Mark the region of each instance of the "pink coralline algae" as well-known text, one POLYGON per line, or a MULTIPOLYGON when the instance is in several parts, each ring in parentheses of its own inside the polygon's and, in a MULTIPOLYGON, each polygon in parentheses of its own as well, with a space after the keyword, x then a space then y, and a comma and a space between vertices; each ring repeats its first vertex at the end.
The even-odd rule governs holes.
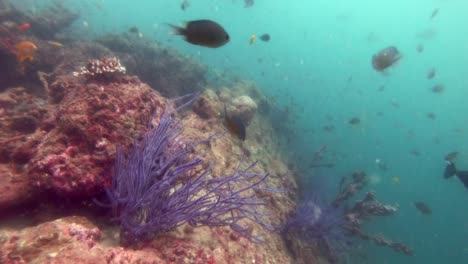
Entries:
POLYGON ((68 76, 68 81, 75 85, 65 85, 66 81, 61 79, 59 83, 50 85, 56 92, 62 88, 63 98, 57 106, 55 113, 51 118, 49 131, 44 130, 36 153, 27 166, 27 172, 30 176, 34 185, 43 189, 50 189, 59 194, 76 195, 84 197, 94 195, 110 182, 116 143, 127 147, 134 138, 138 138, 145 130, 149 117, 153 112, 158 119, 167 102, 148 86, 140 82, 138 78, 122 77, 117 81, 106 83, 95 82, 84 85, 76 83, 76 77, 68 76))

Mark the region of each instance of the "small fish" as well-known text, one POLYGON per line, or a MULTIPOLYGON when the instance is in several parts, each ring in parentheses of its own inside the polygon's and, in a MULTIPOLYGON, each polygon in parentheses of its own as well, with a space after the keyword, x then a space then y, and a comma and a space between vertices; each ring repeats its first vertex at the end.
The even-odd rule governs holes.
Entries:
POLYGON ((333 132, 335 130, 335 126, 333 125, 324 125, 322 129, 327 132, 333 132))
POLYGON ((245 5, 244 6, 245 8, 249 8, 253 6, 254 4, 254 0, 244 0, 245 5))
POLYGON ((241 119, 239 117, 235 116, 229 116, 227 113, 226 105, 224 106, 224 110, 225 120, 226 126, 230 133, 236 136, 243 141, 246 139, 246 129, 245 125, 241 119))
POLYGON ((359 125, 361 121, 359 118, 355 117, 351 118, 348 122, 349 124, 354 125, 359 125))
POLYGON ((174 30, 174 34, 180 35, 184 36, 186 41, 192 44, 197 45, 214 48, 220 47, 224 45, 229 42, 230 38, 228 34, 221 25, 213 21, 209 20, 194 20, 186 23, 186 28, 176 26, 169 24, 174 30))
POLYGON ((188 0, 184 0, 181 4, 181 6, 180 6, 183 11, 185 11, 190 5, 189 1, 188 0))
POLYGON ((47 41, 48 44, 59 47, 61 47, 64 45, 62 43, 54 41, 47 41))
POLYGON ((271 38, 269 34, 264 34, 260 36, 260 39, 265 42, 268 42, 271 38))
POLYGON ((449 161, 453 162, 458 156, 458 152, 454 151, 452 152, 451 152, 445 155, 444 159, 447 161, 449 161))
POLYGON ((419 201, 415 202, 414 203, 415 207, 424 215, 430 215, 432 214, 432 210, 431 209, 426 203, 419 201))
POLYGON ((432 79, 433 79, 436 74, 436 71, 434 67, 433 67, 429 69, 427 75, 427 79, 431 80, 432 79))
POLYGON ((254 34, 252 34, 250 38, 250 40, 249 44, 252 45, 253 45, 254 41, 255 43, 256 35, 254 34))
POLYGON ((436 118, 436 117, 435 113, 431 112, 430 112, 426 114, 426 117, 430 119, 435 120, 436 118))
POLYGON ((413 149, 409 152, 414 156, 419 157, 421 155, 420 151, 416 149, 413 149))
POLYGON ((392 177, 391 180, 393 184, 397 184, 397 185, 401 183, 399 182, 401 182, 399 177, 392 177))
POLYGON ((20 31, 23 31, 28 29, 30 28, 30 24, 29 23, 25 23, 21 25, 18 27, 19 32, 20 31))
POLYGON ((372 56, 372 60, 371 60, 373 68, 377 71, 382 72, 383 72, 388 68, 393 65, 401 59, 401 55, 396 47, 392 46, 390 46, 383 49, 377 53, 372 56))
POLYGON ((430 17, 430 19, 432 19, 436 17, 439 11, 439 8, 435 8, 432 13, 430 17))
POLYGON ((423 52, 424 48, 425 47, 421 44, 418 44, 416 48, 416 49, 418 52, 419 53, 423 52))
POLYGON ((85 28, 89 27, 89 24, 85 19, 82 23, 82 24, 85 28))
POLYGON ((140 32, 138 28, 135 26, 132 27, 128 29, 130 30, 127 30, 131 33, 139 34, 138 33, 140 32))
POLYGON ((440 84, 436 84, 438 85, 434 85, 431 89, 432 92, 435 93, 440 93, 444 92, 445 88, 444 85, 440 84))
POLYGON ((22 63, 27 60, 31 62, 34 60, 34 55, 37 49, 36 45, 32 42, 28 41, 19 41, 15 46, 15 48, 17 59, 20 63, 22 63))

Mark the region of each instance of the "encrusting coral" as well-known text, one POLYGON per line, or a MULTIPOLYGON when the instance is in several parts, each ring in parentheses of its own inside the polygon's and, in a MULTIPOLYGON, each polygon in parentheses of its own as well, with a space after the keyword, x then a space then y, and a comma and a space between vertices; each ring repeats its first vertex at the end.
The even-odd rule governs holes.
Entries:
POLYGON ((121 63, 119 59, 115 57, 104 57, 100 59, 93 59, 88 62, 85 66, 80 68, 79 72, 73 72, 73 75, 77 77, 82 75, 88 79, 111 79, 119 75, 123 75, 126 73, 126 69, 121 63))

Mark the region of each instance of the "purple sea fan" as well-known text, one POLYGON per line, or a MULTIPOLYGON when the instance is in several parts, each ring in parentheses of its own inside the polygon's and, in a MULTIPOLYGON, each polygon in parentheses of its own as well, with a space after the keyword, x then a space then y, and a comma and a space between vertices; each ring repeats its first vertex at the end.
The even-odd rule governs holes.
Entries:
POLYGON ((331 205, 327 205, 320 201, 317 197, 312 196, 304 199, 299 205, 296 210, 287 221, 282 231, 285 236, 301 240, 303 244, 319 248, 328 259, 333 262, 337 261, 349 246, 350 241, 348 234, 347 224, 342 210, 331 205))
POLYGON ((242 226, 241 220, 246 219, 256 222, 266 228, 273 230, 273 228, 261 219, 266 215, 258 209, 266 203, 256 199, 253 191, 269 176, 249 172, 256 162, 241 171, 239 167, 233 174, 224 177, 212 178, 209 174, 209 170, 203 168, 201 158, 192 154, 194 147, 201 142, 185 141, 181 135, 183 129, 173 113, 166 109, 157 127, 148 127, 147 133, 139 144, 135 142, 126 156, 121 148, 117 149, 114 175, 111 188, 106 191, 113 211, 120 223, 121 243, 128 244, 150 238, 157 234, 171 230, 185 223, 195 226, 229 226, 235 230, 247 236, 257 238, 251 234, 249 228, 242 226))

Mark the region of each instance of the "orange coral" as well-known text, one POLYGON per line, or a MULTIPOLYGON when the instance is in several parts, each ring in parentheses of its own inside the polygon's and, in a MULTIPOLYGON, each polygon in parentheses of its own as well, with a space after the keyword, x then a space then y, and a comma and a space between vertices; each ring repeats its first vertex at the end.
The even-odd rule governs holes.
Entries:
POLYGON ((26 60, 33 61, 34 59, 34 54, 37 49, 36 45, 33 43, 29 41, 20 41, 15 45, 17 60, 21 63, 25 61, 26 60))

